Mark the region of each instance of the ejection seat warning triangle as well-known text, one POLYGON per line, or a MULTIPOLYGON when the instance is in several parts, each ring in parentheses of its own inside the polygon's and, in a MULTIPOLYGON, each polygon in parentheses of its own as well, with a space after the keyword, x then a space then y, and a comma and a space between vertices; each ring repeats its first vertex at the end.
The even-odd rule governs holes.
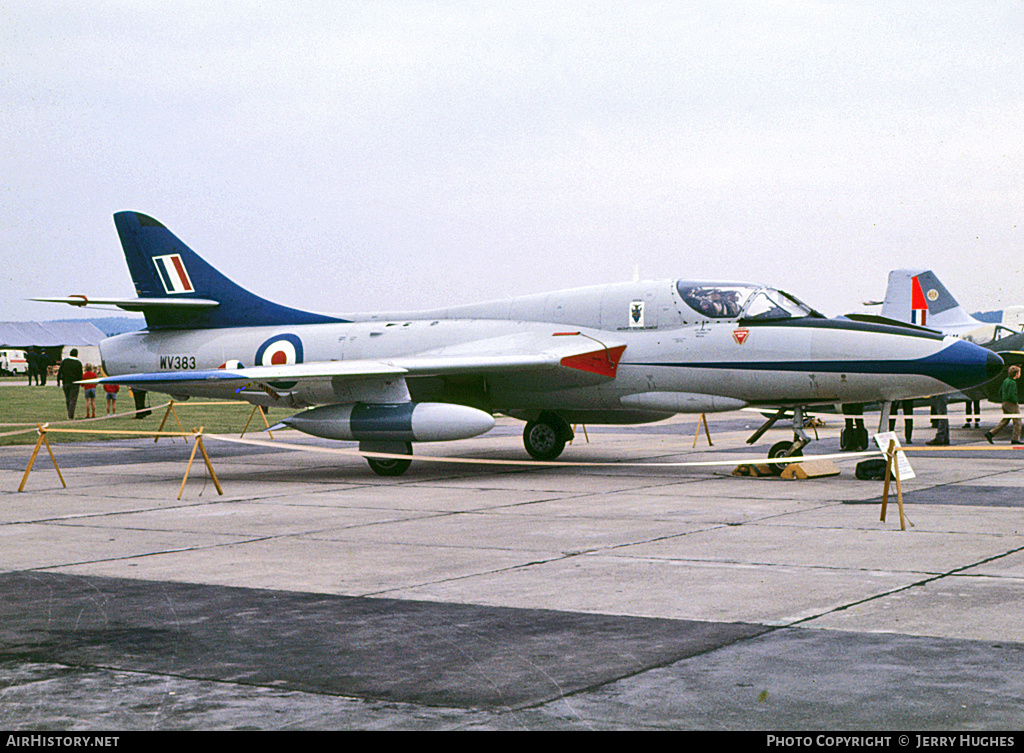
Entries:
POLYGON ((885 432, 874 435, 874 439, 879 448, 884 453, 888 453, 890 442, 895 442, 897 468, 900 481, 904 481, 915 478, 916 476, 910 465, 907 457, 904 452, 900 449, 900 444, 895 432, 885 432))

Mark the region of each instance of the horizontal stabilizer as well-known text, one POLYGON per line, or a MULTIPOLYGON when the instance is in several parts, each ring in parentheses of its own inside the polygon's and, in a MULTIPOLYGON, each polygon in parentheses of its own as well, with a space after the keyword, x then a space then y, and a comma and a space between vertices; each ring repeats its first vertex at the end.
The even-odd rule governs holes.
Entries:
POLYGON ((30 300, 44 302, 63 303, 78 307, 83 307, 92 305, 115 306, 127 311, 144 311, 157 308, 172 309, 209 309, 220 305, 218 301, 198 298, 182 299, 154 298, 102 298, 88 297, 84 295, 72 295, 67 297, 57 298, 31 298, 30 300))

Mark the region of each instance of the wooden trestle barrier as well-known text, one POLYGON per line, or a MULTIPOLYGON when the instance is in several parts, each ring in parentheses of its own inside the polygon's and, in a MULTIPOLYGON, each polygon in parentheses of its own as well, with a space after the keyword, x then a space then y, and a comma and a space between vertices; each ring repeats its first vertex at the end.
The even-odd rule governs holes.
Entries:
MULTIPOLYGON (((157 431, 162 432, 169 417, 173 415, 183 436, 187 436, 181 422, 175 409, 175 401, 171 400, 167 405, 167 409, 165 412, 157 431)), ((243 438, 248 429, 254 415, 259 412, 266 428, 268 431, 270 427, 265 414, 258 405, 254 405, 240 435, 243 438)), ((267 432, 271 439, 273 439, 273 432, 267 432)), ((159 434, 154 438, 154 442, 158 441, 159 434)), ((204 407, 213 403, 203 403, 204 407)), ((230 404, 235 404, 234 401, 229 401, 230 404)))
POLYGON ((203 427, 200 427, 194 435, 195 441, 188 463, 179 493, 177 499, 180 500, 194 459, 197 448, 201 451, 206 465, 212 479, 219 494, 223 496, 223 490, 220 485, 215 473, 211 462, 202 441, 203 427))
POLYGON ((700 435, 701 425, 703 425, 709 446, 714 446, 710 436, 707 419, 705 414, 701 413, 698 421, 693 443, 693 447, 695 448, 700 435))
POLYGON ((266 414, 259 405, 254 405, 247 421, 239 437, 244 437, 245 434, 254 415, 255 415, 258 410, 268 432, 268 436, 273 440, 273 433, 269 431, 270 427, 268 420, 267 422, 266 414))
MULTIPOLYGON (((180 420, 174 408, 174 400, 170 400, 168 405, 157 431, 157 436, 154 437, 154 442, 157 442, 163 430, 169 416, 173 414, 176 421, 179 427, 180 432, 184 436, 185 433, 180 420)), ((185 439, 187 445, 187 436, 185 439)))
POLYGON ((886 518, 886 514, 891 475, 895 477, 898 502, 898 506, 901 526, 901 530, 906 530, 906 524, 904 512, 902 490, 897 459, 896 458, 896 441, 891 439, 886 453, 885 453, 887 461, 884 481, 880 520, 884 522, 886 518))
POLYGON ((64 488, 68 488, 67 487, 47 438, 46 437, 46 424, 38 424, 39 438, 31 455, 21 482, 18 489, 19 493, 23 491, 29 475, 39 451, 42 445, 45 444, 58 475, 64 488))
MULTIPOLYGON (((145 431, 119 430, 101 430, 49 428, 48 424, 38 424, 39 438, 31 455, 18 490, 20 492, 24 491, 28 478, 41 447, 45 444, 50 456, 51 460, 64 488, 67 486, 47 437, 47 432, 62 433, 119 434, 152 436, 155 432, 145 431)), ((202 440, 204 426, 200 427, 192 432, 157 432, 157 439, 161 436, 182 436, 186 438, 191 435, 195 440, 177 499, 181 499, 197 450, 201 452, 208 470, 219 495, 223 495, 223 491, 202 440)))

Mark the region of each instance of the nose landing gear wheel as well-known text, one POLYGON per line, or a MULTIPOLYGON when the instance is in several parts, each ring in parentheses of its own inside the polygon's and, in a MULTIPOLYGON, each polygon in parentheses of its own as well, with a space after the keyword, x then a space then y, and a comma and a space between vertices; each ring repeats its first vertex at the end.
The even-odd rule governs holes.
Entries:
MULTIPOLYGON (((789 452, 794 443, 789 441, 782 441, 773 445, 770 449, 768 455, 769 458, 795 457, 802 457, 802 449, 798 448, 792 452, 789 452)), ((782 471, 787 467, 788 463, 768 463, 774 475, 781 475, 782 471)))

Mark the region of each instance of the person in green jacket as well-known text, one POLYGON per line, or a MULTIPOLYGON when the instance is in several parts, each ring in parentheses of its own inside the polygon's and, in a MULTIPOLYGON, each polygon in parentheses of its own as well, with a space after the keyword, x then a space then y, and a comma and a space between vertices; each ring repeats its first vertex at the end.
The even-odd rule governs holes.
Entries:
POLYGON ((1020 366, 1014 365, 1009 368, 1007 377, 1000 386, 1000 399, 1002 403, 1002 410, 1004 417, 992 430, 985 433, 985 438, 989 443, 993 443, 993 439, 1012 419, 1012 444, 1021 445, 1021 420, 1017 418, 1010 418, 1014 414, 1019 414, 1019 404, 1017 381, 1021 373, 1020 366))

